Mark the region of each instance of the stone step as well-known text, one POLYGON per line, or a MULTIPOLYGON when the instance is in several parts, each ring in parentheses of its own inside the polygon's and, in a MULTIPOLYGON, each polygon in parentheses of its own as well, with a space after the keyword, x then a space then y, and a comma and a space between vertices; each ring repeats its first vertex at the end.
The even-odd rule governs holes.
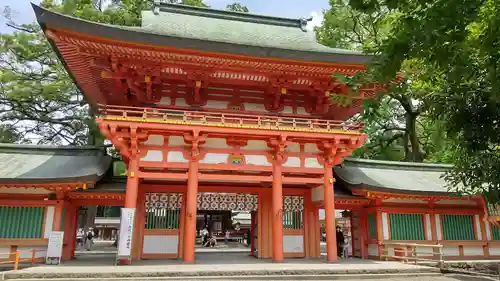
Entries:
MULTIPOLYGON (((97 278, 60 278, 42 279, 45 281, 96 281, 100 280, 105 281, 186 281, 219 281, 260 280, 264 281, 269 280, 274 280, 278 281, 287 280, 348 280, 352 281, 365 280, 384 281, 399 280, 405 280, 409 279, 426 281, 431 280, 439 281, 440 277, 443 277, 443 274, 436 272, 429 272, 427 273, 407 273, 385 274, 308 274, 286 275, 244 275, 222 276, 210 276, 158 277, 133 277, 97 278)), ((40 280, 39 278, 25 279, 10 279, 8 278, 3 280, 29 281, 40 280)))

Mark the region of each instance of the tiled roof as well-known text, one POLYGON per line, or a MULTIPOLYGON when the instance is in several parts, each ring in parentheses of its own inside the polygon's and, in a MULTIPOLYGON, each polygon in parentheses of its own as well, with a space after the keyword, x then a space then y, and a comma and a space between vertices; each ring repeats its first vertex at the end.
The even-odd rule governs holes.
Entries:
POLYGON ((111 158, 105 155, 103 149, 92 147, 43 146, 35 145, 0 144, 0 184, 16 184, 57 183, 81 181, 97 181, 105 174, 110 164, 111 158))
POLYGON ((334 168, 335 174, 351 188, 357 188, 370 189, 383 192, 406 193, 445 194, 450 194, 447 188, 447 184, 442 177, 444 173, 452 167, 451 165, 432 164, 424 163, 414 163, 390 161, 384 161, 357 159, 345 159, 344 163, 334 168))
POLYGON ((119 26, 92 22, 56 13, 36 5, 32 5, 39 23, 45 31, 48 27, 69 30, 78 33, 114 40, 133 42, 144 44, 212 52, 296 60, 320 62, 359 64, 367 64, 372 58, 359 52, 326 47, 316 42, 314 32, 304 28, 305 20, 278 18, 209 9, 173 4, 162 4, 157 12, 147 11, 142 12, 142 27, 119 26))

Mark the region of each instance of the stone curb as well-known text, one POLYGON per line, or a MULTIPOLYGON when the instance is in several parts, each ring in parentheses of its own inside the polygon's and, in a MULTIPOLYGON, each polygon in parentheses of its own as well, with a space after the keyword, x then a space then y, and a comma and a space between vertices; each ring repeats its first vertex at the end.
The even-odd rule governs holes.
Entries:
POLYGON ((446 268, 440 271, 444 274, 453 274, 464 275, 482 277, 487 278, 493 280, 499 280, 499 276, 497 275, 483 273, 470 271, 465 270, 453 269, 446 268))
MULTIPOLYGON (((270 280, 278 281, 285 280, 382 280, 387 278, 416 277, 433 277, 444 276, 440 273, 418 273, 414 274, 351 274, 345 275, 341 274, 335 275, 298 275, 294 276, 288 275, 277 276, 269 275, 247 276, 222 276, 214 277, 214 279, 221 280, 263 280, 261 281, 270 280)), ((147 281, 188 281, 213 280, 210 276, 206 276, 201 279, 198 277, 156 277, 148 278, 147 281)), ((48 281, 96 281, 100 280, 105 281, 140 281, 140 279, 134 278, 110 278, 104 279, 100 278, 96 279, 93 278, 89 279, 77 278, 75 279, 42 279, 48 281)), ((36 279, 16 279, 19 281, 33 281, 36 279)))
POLYGON ((105 279, 114 278, 149 278, 172 277, 232 277, 269 276, 297 276, 312 275, 316 276, 325 275, 345 275, 384 274, 404 274, 409 275, 413 274, 434 273, 440 273, 440 269, 428 267, 404 269, 388 269, 366 270, 361 269, 357 270, 321 269, 304 269, 296 270, 292 269, 274 270, 224 270, 202 271, 194 269, 191 271, 176 271, 154 272, 108 272, 94 273, 90 272, 86 273, 74 273, 70 272, 64 273, 40 273, 6 272, 0 275, 0 280, 31 279, 39 280, 42 279, 68 279, 97 278, 105 279))

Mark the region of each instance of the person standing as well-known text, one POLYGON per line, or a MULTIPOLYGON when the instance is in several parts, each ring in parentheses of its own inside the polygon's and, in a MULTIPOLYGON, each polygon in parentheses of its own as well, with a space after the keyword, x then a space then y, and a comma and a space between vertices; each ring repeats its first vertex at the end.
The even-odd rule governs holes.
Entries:
POLYGON ((85 246, 87 251, 91 251, 92 246, 93 242, 93 235, 94 237, 92 229, 89 229, 89 231, 87 233, 85 246))
POLYGON ((230 237, 230 231, 228 230, 226 230, 225 235, 225 244, 228 244, 230 237))
POLYGON ((337 226, 336 229, 337 250, 337 255, 342 258, 343 256, 343 251, 345 242, 345 238, 340 226, 337 226))

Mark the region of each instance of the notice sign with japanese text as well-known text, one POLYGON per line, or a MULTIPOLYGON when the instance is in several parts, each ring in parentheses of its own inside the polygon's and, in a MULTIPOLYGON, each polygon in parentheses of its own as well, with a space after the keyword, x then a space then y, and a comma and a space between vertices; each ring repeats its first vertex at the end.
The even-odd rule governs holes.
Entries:
POLYGON ((52 231, 50 234, 49 238, 47 251, 46 258, 46 263, 49 264, 59 264, 61 259, 62 253, 63 244, 64 232, 62 231, 52 231))
POLYGON ((131 257, 132 242, 134 225, 135 212, 135 208, 122 208, 121 211, 120 230, 118 242, 118 250, 117 257, 131 257))

